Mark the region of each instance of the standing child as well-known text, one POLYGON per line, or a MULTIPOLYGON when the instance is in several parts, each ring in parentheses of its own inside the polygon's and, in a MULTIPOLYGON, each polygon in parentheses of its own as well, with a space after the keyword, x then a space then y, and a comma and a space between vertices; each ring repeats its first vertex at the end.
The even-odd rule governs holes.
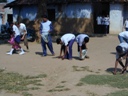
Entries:
POLYGON ((76 37, 76 41, 78 45, 78 51, 79 57, 81 60, 85 58, 85 57, 90 58, 86 55, 87 53, 87 44, 89 41, 89 36, 85 34, 80 34, 76 37))
POLYGON ((70 33, 68 33, 64 35, 60 38, 57 38, 56 42, 57 44, 61 44, 61 47, 60 54, 59 58, 62 58, 62 60, 66 58, 67 59, 71 60, 72 58, 72 46, 75 40, 75 35, 70 33), (62 55, 62 50, 64 53, 63 57, 62 55))
POLYGON ((40 31, 41 39, 41 43, 43 51, 42 57, 43 56, 47 56, 47 51, 46 44, 52 54, 53 55, 55 55, 53 48, 51 35, 50 34, 53 30, 52 22, 49 20, 48 21, 48 16, 46 15, 44 15, 42 16, 43 20, 40 25, 40 31))

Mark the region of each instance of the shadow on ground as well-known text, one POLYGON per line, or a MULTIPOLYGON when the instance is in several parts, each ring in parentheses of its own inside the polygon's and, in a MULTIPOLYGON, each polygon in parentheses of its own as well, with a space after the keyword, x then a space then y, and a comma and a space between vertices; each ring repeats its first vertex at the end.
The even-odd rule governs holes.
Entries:
MULTIPOLYGON (((105 72, 112 73, 113 73, 114 69, 115 68, 109 68, 105 70, 107 71, 105 72)), ((121 72, 122 70, 119 68, 117 68, 117 72, 121 72)))
POLYGON ((116 55, 116 52, 111 52, 110 54, 116 55))

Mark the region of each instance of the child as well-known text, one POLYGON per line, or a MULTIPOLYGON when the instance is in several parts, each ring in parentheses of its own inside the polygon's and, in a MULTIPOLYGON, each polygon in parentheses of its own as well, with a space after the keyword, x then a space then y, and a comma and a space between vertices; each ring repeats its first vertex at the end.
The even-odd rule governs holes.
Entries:
POLYGON ((20 46, 15 45, 14 35, 12 33, 10 40, 7 41, 11 44, 13 48, 17 50, 19 47, 20 46))
POLYGON ((83 60, 85 57, 90 58, 86 55, 87 53, 87 44, 89 41, 89 36, 85 34, 80 34, 76 37, 76 41, 78 45, 78 53, 79 59, 83 60))
POLYGON ((124 31, 118 34, 118 38, 120 42, 120 43, 124 42, 128 43, 128 31, 124 31))
POLYGON ((117 69, 118 62, 122 67, 124 69, 122 70, 122 74, 125 72, 128 64, 128 44, 124 42, 122 43, 120 43, 116 48, 116 55, 115 68, 113 74, 116 75, 117 69), (125 65, 123 64, 122 59, 123 59, 127 60, 125 61, 125 65))
POLYGON ((68 33, 64 35, 60 38, 57 38, 56 42, 57 44, 61 44, 61 47, 60 54, 59 58, 62 58, 63 61, 65 58, 71 60, 72 60, 72 46, 75 40, 75 35, 70 33, 68 33), (62 57, 62 51, 64 51, 64 55, 62 57))

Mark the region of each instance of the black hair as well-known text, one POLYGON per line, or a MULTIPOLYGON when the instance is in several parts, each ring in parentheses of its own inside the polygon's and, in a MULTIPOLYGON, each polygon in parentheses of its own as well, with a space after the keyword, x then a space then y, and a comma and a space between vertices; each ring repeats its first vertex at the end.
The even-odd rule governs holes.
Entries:
POLYGON ((60 38, 57 38, 56 41, 57 44, 60 44, 61 40, 60 38))
POLYGON ((19 22, 15 22, 16 25, 19 25, 21 23, 19 22))
POLYGON ((85 43, 89 42, 89 37, 85 37, 84 40, 85 43))
POLYGON ((40 17, 44 18, 48 18, 48 15, 43 15, 40 17))
POLYGON ((116 50, 118 53, 122 53, 123 51, 123 50, 121 46, 118 46, 117 45, 116 50))

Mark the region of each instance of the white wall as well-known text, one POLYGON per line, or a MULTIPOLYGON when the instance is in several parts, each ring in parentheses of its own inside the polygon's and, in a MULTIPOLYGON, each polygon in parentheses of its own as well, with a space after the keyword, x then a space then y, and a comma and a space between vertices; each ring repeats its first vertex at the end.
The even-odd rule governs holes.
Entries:
POLYGON ((7 0, 7 3, 9 3, 13 1, 16 1, 14 0, 7 0))
POLYGON ((5 14, 4 22, 2 23, 6 24, 8 18, 7 17, 8 14, 12 14, 12 8, 10 9, 11 8, 6 8, 4 9, 5 11, 4 15, 5 14))
POLYGON ((119 4, 110 4, 110 30, 109 28, 110 34, 117 34, 121 32, 122 30, 123 32, 123 5, 119 4))
POLYGON ((17 21, 18 13, 20 16, 20 18, 23 19, 29 19, 31 21, 35 20, 37 13, 37 7, 35 6, 25 6, 23 7, 22 8, 20 14, 19 13, 19 7, 14 7, 13 10, 13 21, 17 21))
MULTIPOLYGON (((75 4, 63 5, 62 9, 63 11, 61 15, 62 15, 62 19, 63 17, 72 18, 91 18, 92 8, 91 4, 85 3, 87 4, 83 3, 85 4, 79 3, 81 4, 75 4)), ((56 17, 58 18, 60 16, 59 12, 57 12, 56 17)))

